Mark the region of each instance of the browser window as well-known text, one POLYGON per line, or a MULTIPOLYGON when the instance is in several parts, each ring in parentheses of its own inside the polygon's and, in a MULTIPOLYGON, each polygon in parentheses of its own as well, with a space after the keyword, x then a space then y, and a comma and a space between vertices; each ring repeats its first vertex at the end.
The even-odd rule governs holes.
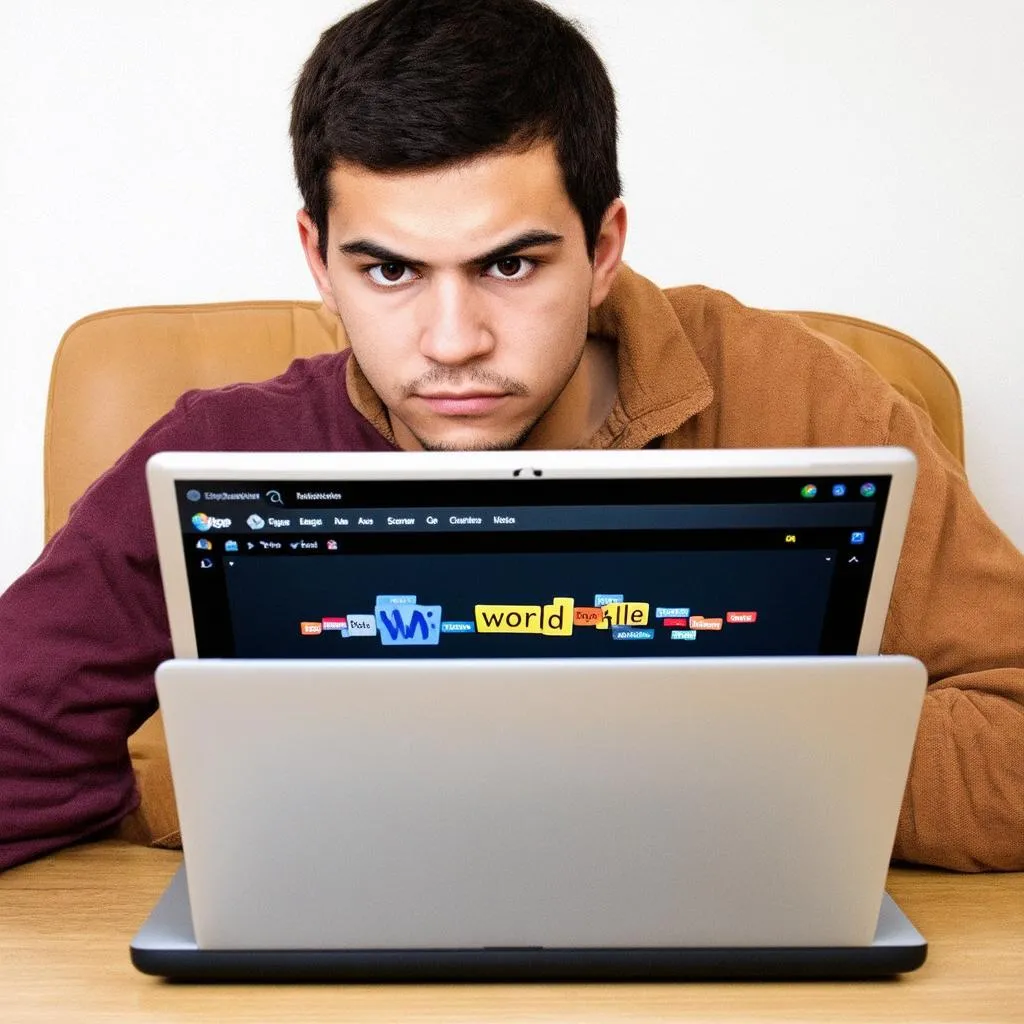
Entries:
POLYGON ((566 480, 507 481, 359 482, 178 481, 177 496, 200 657, 493 657, 698 656, 855 654, 890 480, 886 478, 771 478, 738 479, 566 480))

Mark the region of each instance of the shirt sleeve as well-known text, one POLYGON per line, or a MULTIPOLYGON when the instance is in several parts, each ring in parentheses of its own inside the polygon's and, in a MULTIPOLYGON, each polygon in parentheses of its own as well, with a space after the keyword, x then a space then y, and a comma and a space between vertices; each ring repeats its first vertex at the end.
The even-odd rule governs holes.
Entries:
POLYGON ((925 414, 903 398, 895 400, 890 417, 888 443, 910 447, 918 456, 918 479, 882 645, 883 652, 912 654, 927 665, 929 681, 898 827, 894 857, 963 871, 1024 870, 1024 557, 987 516, 971 492, 961 468, 937 439, 925 414))
POLYGON ((154 669, 172 653, 144 476, 145 461, 152 452, 184 440, 169 417, 152 429, 77 501, 65 526, 49 542, 31 568, 0 597, 0 870, 112 827, 139 803, 127 743, 128 736, 156 709, 154 669))

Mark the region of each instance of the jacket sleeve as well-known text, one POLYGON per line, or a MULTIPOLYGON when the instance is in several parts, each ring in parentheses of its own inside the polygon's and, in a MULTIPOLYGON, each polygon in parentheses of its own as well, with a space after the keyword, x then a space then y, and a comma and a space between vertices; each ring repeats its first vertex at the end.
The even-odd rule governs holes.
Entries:
POLYGON ((0 870, 106 829, 133 810, 138 801, 126 739, 156 708, 153 670, 172 653, 144 478, 144 463, 165 433, 158 428, 150 431, 78 501, 65 527, 54 536, 32 567, 0 597, 0 870))
POLYGON ((883 652, 913 654, 928 666, 929 681, 897 833, 894 857, 964 871, 1024 869, 1024 557, 984 513, 968 486, 962 470, 936 438, 925 415, 902 398, 894 403, 890 418, 888 443, 913 448, 919 463, 916 490, 882 645, 883 652))

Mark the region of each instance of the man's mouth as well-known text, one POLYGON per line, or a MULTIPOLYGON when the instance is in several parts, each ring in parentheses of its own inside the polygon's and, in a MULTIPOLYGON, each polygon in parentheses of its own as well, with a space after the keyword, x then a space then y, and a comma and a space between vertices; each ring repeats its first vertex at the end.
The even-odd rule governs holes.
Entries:
POLYGON ((416 394, 417 398, 424 403, 436 414, 447 416, 483 416, 493 411, 510 396, 506 393, 501 392, 474 390, 465 392, 441 391, 416 394))

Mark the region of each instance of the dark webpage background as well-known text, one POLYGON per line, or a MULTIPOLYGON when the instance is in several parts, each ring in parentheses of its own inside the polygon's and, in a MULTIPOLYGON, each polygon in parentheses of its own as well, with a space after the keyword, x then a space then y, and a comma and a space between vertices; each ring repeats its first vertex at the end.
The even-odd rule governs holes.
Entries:
POLYGON ((819 653, 825 612, 836 562, 819 548, 806 550, 543 552, 385 555, 341 552, 328 556, 239 558, 224 572, 237 658, 412 657, 496 657, 802 655, 819 653), (491 633, 442 634, 437 645, 385 646, 378 636, 345 638, 337 631, 302 637, 299 622, 358 614, 374 615, 377 595, 414 595, 420 605, 441 605, 444 620, 474 622, 476 604, 548 606, 557 597, 572 597, 576 606, 593 606, 596 594, 621 594, 625 600, 651 605, 646 629, 654 629, 654 640, 614 639, 612 631, 576 625, 571 636, 491 633), (671 640, 671 629, 654 617, 658 607, 687 607, 692 615, 725 619, 727 611, 757 612, 756 623, 723 623, 721 631, 701 630, 694 640, 671 640))

